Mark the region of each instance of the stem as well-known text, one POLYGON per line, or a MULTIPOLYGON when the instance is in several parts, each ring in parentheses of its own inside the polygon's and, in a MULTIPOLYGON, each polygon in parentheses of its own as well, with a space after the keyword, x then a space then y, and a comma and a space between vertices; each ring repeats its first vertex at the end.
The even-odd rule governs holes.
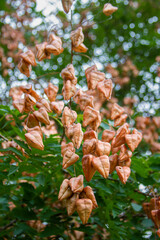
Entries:
POLYGON ((8 224, 0 228, 0 232, 6 229, 11 226, 15 223, 17 222, 16 218, 15 220, 13 220, 8 224))
POLYGON ((6 141, 10 141, 8 139, 1 134, 0 133, 0 137, 4 139, 6 141))
MULTIPOLYGON (((73 62, 73 45, 71 40, 71 65, 73 62)), ((71 9, 71 22, 70 20, 71 28, 71 32, 73 30, 72 19, 73 13, 71 9)))

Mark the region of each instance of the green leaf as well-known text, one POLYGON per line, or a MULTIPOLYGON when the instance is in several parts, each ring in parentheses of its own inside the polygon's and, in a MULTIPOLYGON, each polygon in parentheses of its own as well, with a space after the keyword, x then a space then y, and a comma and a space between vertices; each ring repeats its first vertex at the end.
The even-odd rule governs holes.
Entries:
POLYGON ((19 166, 11 165, 11 166, 9 170, 8 176, 9 176, 15 173, 19 168, 19 166))
POLYGON ((131 203, 132 208, 137 212, 138 212, 142 210, 142 206, 135 203, 131 203))

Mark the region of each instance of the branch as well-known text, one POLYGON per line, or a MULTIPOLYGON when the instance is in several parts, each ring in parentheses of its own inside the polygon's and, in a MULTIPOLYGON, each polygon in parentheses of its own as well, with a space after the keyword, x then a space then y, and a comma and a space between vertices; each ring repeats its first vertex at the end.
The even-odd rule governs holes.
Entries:
POLYGON ((17 222, 16 218, 15 220, 13 220, 8 224, 2 227, 0 227, 0 232, 4 230, 5 230, 11 226, 15 223, 17 222))
POLYGON ((0 137, 4 139, 6 141, 10 141, 8 139, 1 134, 0 133, 0 137))

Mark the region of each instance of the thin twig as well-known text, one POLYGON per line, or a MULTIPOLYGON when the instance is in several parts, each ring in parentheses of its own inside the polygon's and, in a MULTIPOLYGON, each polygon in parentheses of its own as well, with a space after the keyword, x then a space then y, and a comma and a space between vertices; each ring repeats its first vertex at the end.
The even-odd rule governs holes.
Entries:
POLYGON ((1 134, 0 133, 0 137, 4 139, 6 141, 10 141, 8 139, 1 134))
POLYGON ((14 224, 14 222, 15 224, 17 220, 15 220, 17 219, 13 220, 8 224, 2 227, 0 227, 0 232, 8 228, 14 224))

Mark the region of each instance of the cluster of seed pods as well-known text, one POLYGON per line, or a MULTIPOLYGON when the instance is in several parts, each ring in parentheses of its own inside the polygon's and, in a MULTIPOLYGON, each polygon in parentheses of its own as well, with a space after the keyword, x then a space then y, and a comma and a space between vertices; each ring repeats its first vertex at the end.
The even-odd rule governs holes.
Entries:
POLYGON ((154 222, 155 226, 158 230, 157 229, 157 234, 160 238, 160 197, 155 197, 150 199, 150 202, 144 202, 143 205, 143 209, 145 212, 148 218, 152 220, 154 222))
MULTIPOLYGON (((116 170, 121 182, 125 184, 130 175, 130 169, 132 152, 137 148, 142 139, 142 134, 135 129, 131 132, 128 122, 126 124, 127 115, 122 107, 115 103, 111 111, 111 119, 114 120, 114 126, 119 127, 117 131, 110 129, 103 130, 102 139, 98 139, 98 129, 101 123, 101 114, 97 105, 97 99, 102 102, 110 99, 112 92, 112 80, 106 78, 104 73, 99 71, 96 65, 91 66, 85 70, 85 74, 87 81, 88 90, 84 91, 76 88, 77 80, 73 64, 68 64, 61 72, 61 76, 63 80, 63 85, 62 94, 65 101, 69 101, 73 100, 83 112, 83 123, 74 123, 77 119, 77 115, 76 111, 72 110, 70 105, 64 107, 64 101, 56 101, 56 96, 59 88, 50 83, 44 91, 51 103, 41 97, 32 89, 31 85, 23 86, 11 89, 10 94, 13 99, 13 105, 22 113, 24 112, 29 114, 25 122, 27 129, 25 136, 27 142, 29 146, 42 150, 44 149, 41 127, 40 123, 48 125, 50 124, 48 113, 53 111, 58 115, 62 115, 61 119, 66 137, 71 141, 67 144, 65 139, 62 139, 61 148, 61 152, 63 159, 63 168, 65 169, 76 163, 79 158, 75 149, 79 149, 83 140, 83 150, 82 167, 85 178, 89 183, 97 170, 104 178, 108 178, 109 174, 116 170), (22 100, 21 96, 24 93, 25 96, 22 100), (82 125, 85 129, 85 132, 82 131, 82 125), (36 106, 39 110, 34 110, 36 106)), ((92 188, 88 186, 84 188, 83 181, 83 174, 79 176, 64 180, 60 188, 58 199, 64 202, 67 209, 68 215, 72 215, 75 211, 77 211, 83 224, 86 224, 92 211, 97 205, 97 203, 92 188)), ((57 55, 63 52, 62 40, 54 34, 50 34, 49 41, 36 46, 37 51, 36 56, 39 61, 50 58, 50 54, 57 55)), ((35 56, 30 50, 25 53, 21 54, 21 58, 19 66, 19 70, 27 76, 30 76, 31 66, 36 66, 35 56)), ((81 52, 86 52, 88 48, 83 44, 84 38, 81 26, 79 28, 71 32, 71 39, 72 51, 81 52)), ((104 7, 103 12, 108 16, 118 9, 107 3, 104 7)), ((65 12, 68 13, 73 1, 62 1, 65 12)))

